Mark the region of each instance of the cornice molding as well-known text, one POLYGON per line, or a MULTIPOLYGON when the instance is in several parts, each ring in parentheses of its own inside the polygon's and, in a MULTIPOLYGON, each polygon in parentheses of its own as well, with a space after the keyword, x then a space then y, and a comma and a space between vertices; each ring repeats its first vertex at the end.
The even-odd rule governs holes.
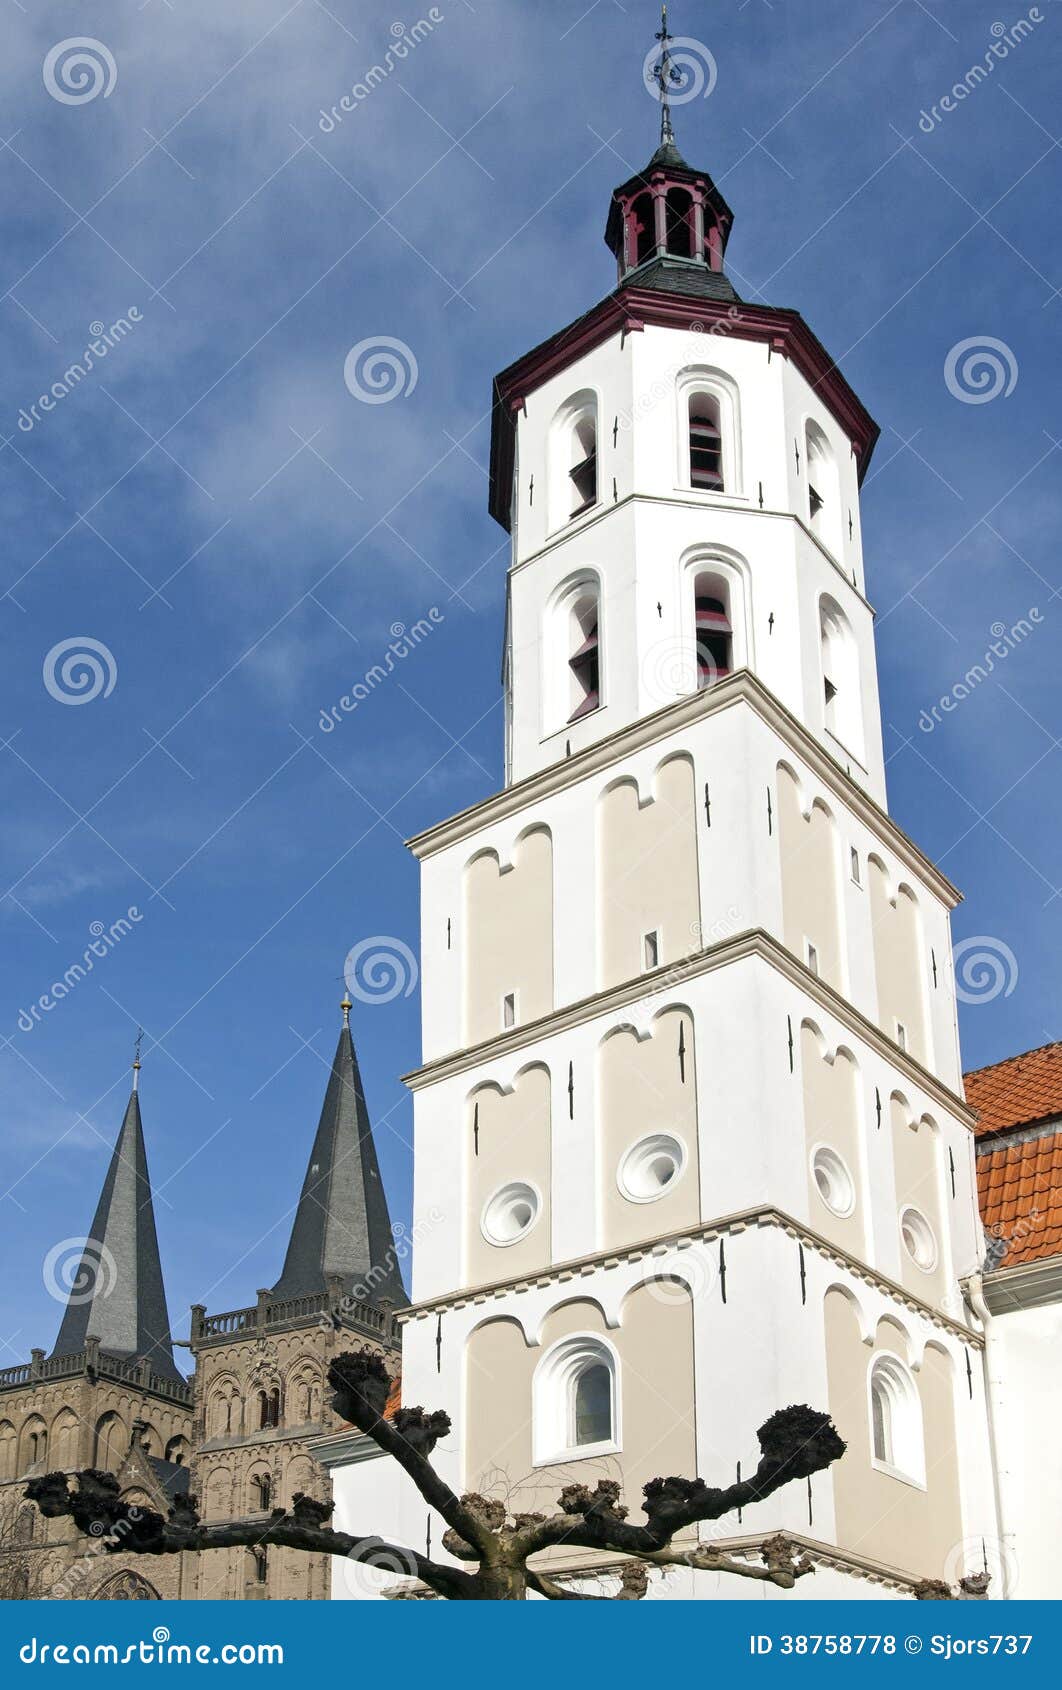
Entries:
POLYGON ((574 754, 530 775, 405 841, 416 858, 424 859, 474 833, 574 785, 675 732, 740 703, 747 703, 767 726, 771 727, 842 804, 878 836, 949 910, 961 901, 961 894, 892 819, 841 767, 835 759, 749 669, 742 669, 709 687, 683 697, 574 754))
POLYGON ((763 929, 752 929, 726 939, 691 956, 592 995, 528 1023, 504 1031, 487 1040, 444 1055, 401 1077, 414 1092, 467 1072, 643 1000, 679 990, 683 983, 750 957, 757 957, 776 969, 969 1130, 973 1130, 977 1117, 959 1097, 823 980, 763 929))
POLYGON ((770 1228, 781 1230, 820 1257, 840 1267, 921 1318, 946 1331, 975 1350, 984 1349, 984 1338, 911 1293, 907 1288, 859 1260, 804 1223, 775 1207, 763 1206, 736 1212, 706 1224, 655 1237, 636 1244, 563 1261, 538 1272, 510 1279, 489 1282, 415 1302, 395 1316, 401 1325, 467 1307, 590 1276, 597 1271, 662 1255, 671 1248, 688 1246, 696 1242, 712 1242, 753 1229, 770 1228))
POLYGON ((489 511, 507 531, 510 526, 510 503, 515 457, 514 415, 533 391, 576 360, 616 335, 624 336, 650 326, 688 331, 698 322, 708 344, 717 325, 727 338, 759 342, 792 362, 827 406, 848 437, 857 460, 858 479, 862 482, 880 430, 820 341, 796 311, 738 301, 719 301, 624 283, 578 319, 518 359, 495 378, 490 465, 489 511))

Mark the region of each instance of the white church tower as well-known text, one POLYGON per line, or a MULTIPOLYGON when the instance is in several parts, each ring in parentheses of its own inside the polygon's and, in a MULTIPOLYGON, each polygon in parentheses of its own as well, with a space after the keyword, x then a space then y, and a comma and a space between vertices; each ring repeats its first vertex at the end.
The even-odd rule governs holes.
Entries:
MULTIPOLYGON (((404 1324, 403 1400, 448 1411, 455 1431, 435 1455, 454 1487, 504 1496, 513 1510, 550 1509, 564 1483, 616 1476, 635 1518, 646 1480, 673 1473, 725 1484, 757 1462, 756 1428, 777 1408, 799 1401, 830 1410, 849 1450, 831 1469, 705 1531, 749 1553, 780 1528, 807 1547, 819 1569, 800 1596, 906 1596, 918 1581, 978 1571, 997 1534, 979 1332, 959 1287, 981 1258, 969 1111, 963 1103, 948 918, 959 894, 887 814, 873 631, 862 552, 859 494, 878 428, 798 313, 739 300, 724 267, 733 214, 711 179, 676 150, 665 103, 662 143, 644 170, 613 192, 605 237, 619 269, 616 290, 496 378, 490 510, 512 536, 505 657, 506 787, 410 842, 423 870, 423 1065, 407 1079, 415 1094, 414 1303, 404 1324)), ((778 1594, 714 1574, 670 1572, 652 1596, 778 1594)), ((419 1549, 425 1541, 425 1505, 404 1490, 401 1529, 419 1549)), ((581 1552, 556 1565, 589 1572, 594 1559, 581 1552)))

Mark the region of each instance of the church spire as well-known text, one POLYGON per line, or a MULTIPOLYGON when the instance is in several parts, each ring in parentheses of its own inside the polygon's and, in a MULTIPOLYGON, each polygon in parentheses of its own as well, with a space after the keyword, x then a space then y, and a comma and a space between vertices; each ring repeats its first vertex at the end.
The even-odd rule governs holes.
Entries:
POLYGON ((351 1001, 346 995, 341 1005, 343 1021, 320 1118, 298 1204, 282 1272, 271 1294, 276 1301, 319 1294, 334 1277, 342 1281, 344 1291, 367 1303, 387 1299, 398 1305, 407 1301, 395 1253, 390 1218, 349 1023, 351 1001))
POLYGON ((182 1379, 174 1362, 137 1085, 140 1064, 138 1036, 131 1092, 94 1217, 71 1286, 53 1357, 83 1354, 88 1338, 98 1339, 101 1351, 127 1361, 146 1361, 154 1374, 167 1379, 182 1379))

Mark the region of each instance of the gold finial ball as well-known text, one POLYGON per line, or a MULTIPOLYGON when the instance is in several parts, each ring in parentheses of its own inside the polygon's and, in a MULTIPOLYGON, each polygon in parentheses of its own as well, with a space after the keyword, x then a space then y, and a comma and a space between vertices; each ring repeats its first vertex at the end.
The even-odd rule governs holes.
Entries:
POLYGON ((352 1001, 347 993, 345 993, 340 1005, 343 1015, 344 1025, 348 1025, 350 1012, 352 1005, 352 1001))

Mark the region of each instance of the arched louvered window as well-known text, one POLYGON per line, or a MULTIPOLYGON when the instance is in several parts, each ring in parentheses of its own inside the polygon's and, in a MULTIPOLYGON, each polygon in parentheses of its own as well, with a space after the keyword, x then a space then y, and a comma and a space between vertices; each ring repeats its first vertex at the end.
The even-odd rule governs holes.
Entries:
POLYGON ((568 720, 573 722, 596 710, 600 705, 601 651, 598 592, 591 590, 584 593, 572 604, 569 614, 569 634, 571 654, 568 663, 571 679, 570 695, 572 707, 568 720))
POLYGON ((596 409, 590 409, 579 416, 572 426, 570 438, 570 458, 569 479, 571 486, 570 516, 574 518, 597 503, 597 464, 596 409))
POLYGON ((695 580, 695 610, 698 688, 703 689, 731 673, 734 667, 733 638, 729 584, 722 576, 712 573, 700 573, 695 580))
POLYGON ((719 399, 710 393, 696 391, 690 395, 688 405, 689 427, 689 470, 691 486, 698 489, 719 492, 724 491, 723 448, 719 399))
POLYGON ((812 532, 835 556, 841 553, 841 534, 840 484, 833 450, 822 428, 809 419, 805 428, 805 458, 807 478, 808 519, 812 532))

